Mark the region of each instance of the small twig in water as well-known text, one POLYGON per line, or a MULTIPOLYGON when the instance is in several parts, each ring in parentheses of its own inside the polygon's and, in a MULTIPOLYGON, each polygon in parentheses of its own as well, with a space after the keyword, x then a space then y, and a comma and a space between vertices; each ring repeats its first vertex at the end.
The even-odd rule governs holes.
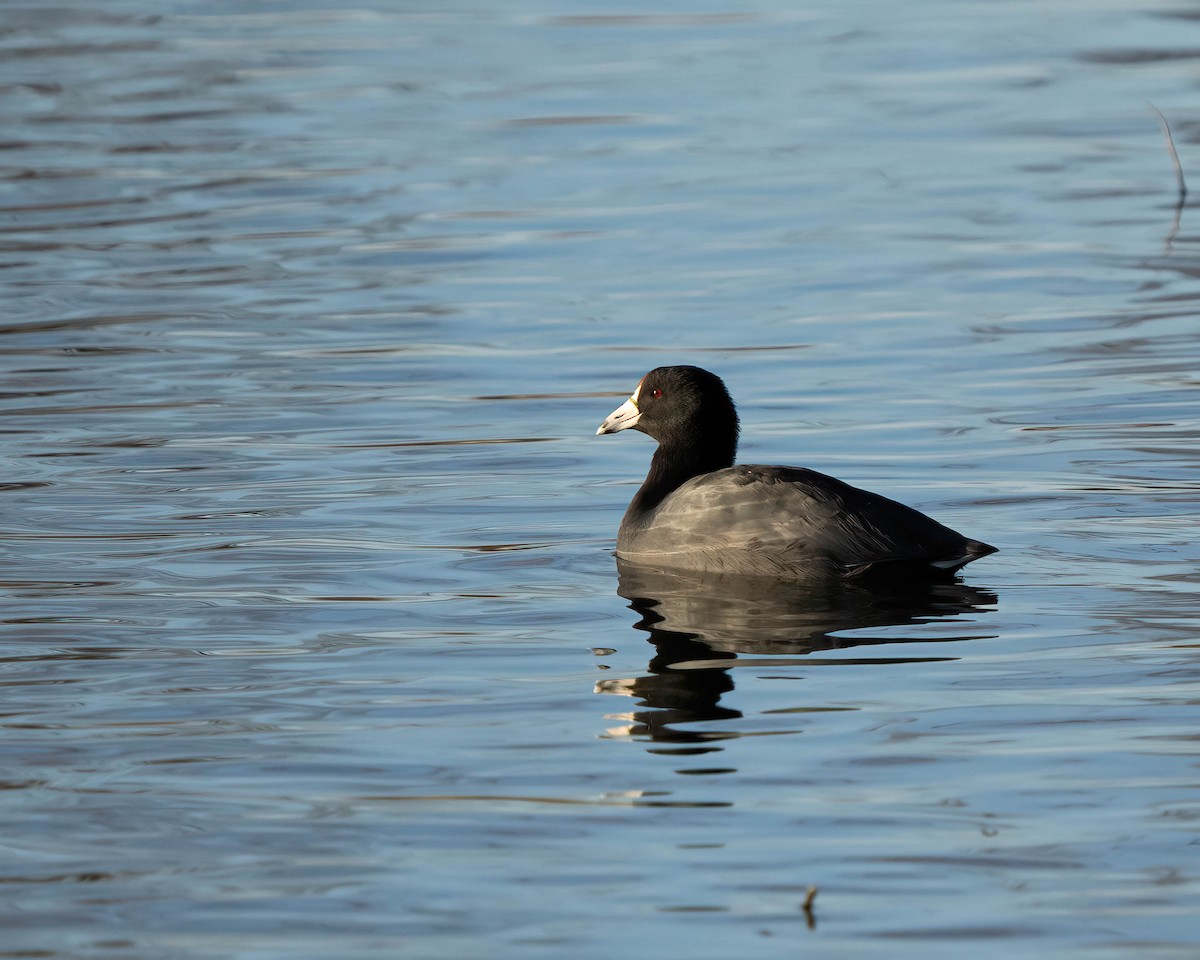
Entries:
POLYGON ((1154 104, 1148 103, 1149 107, 1157 116, 1161 124, 1165 140, 1176 174, 1179 199, 1178 204, 1182 204, 1187 195, 1187 188, 1182 167, 1167 118, 1154 104))
POLYGON ((813 907, 814 902, 818 891, 818 887, 814 885, 810 885, 807 890, 806 895, 801 907, 806 919, 809 929, 815 929, 816 922, 813 907))

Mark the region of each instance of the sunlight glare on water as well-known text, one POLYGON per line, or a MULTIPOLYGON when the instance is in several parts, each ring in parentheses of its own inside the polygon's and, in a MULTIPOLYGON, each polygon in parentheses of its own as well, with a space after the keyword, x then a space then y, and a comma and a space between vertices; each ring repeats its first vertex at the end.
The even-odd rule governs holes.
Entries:
POLYGON ((576 957, 1089 957, 1193 957, 1197 947, 1195 686, 1200 635, 1196 526, 1200 241, 1193 209, 1177 210, 1173 168, 1149 101, 1171 120, 1185 171, 1200 169, 1195 5, 1108 0, 722 5, 703 1, 623 10, 581 2, 324 4, 5 2, 0 64, 0 239, 4 558, 0 957, 576 957), (620 517, 648 463, 652 443, 634 432, 595 439, 595 427, 653 365, 691 362, 720 372, 740 405, 745 461, 806 464, 913 505, 1002 551, 967 568, 961 582, 914 597, 754 590, 618 572, 611 554, 620 517))

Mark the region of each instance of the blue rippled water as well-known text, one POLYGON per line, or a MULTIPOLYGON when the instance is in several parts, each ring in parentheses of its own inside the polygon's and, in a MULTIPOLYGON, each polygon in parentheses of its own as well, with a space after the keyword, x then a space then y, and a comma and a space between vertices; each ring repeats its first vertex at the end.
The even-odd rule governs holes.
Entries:
POLYGON ((323 5, 317 2, 0 3, 0 218, 3 606, 0 610, 0 957, 240 958, 833 957, 1193 958, 1197 948, 1197 516, 1200 238, 1148 100, 1170 120, 1185 174, 1200 168, 1195 5, 1104 0, 726 5, 710 2, 618 9, 582 2, 323 5), (615 528, 651 454, 644 436, 593 437, 596 425, 653 365, 693 362, 721 372, 741 405, 745 459, 809 465, 915 505, 1003 551, 968 568, 962 583, 919 598, 769 595, 617 578, 615 528))

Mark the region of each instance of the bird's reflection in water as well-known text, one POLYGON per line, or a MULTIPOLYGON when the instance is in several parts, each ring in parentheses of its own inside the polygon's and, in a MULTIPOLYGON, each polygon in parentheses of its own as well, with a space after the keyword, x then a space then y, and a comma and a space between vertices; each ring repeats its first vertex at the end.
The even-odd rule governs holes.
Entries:
POLYGON ((739 655, 752 655, 751 663, 762 666, 905 662, 952 659, 948 657, 879 656, 829 659, 813 658, 813 653, 869 645, 958 641, 980 637, 979 633, 932 637, 923 631, 912 635, 844 635, 845 631, 952 620, 996 604, 996 594, 956 582, 918 585, 865 587, 841 582, 796 583, 671 572, 618 561, 619 593, 642 618, 634 628, 646 631, 656 651, 644 677, 601 681, 597 691, 634 697, 642 708, 620 717, 629 724, 612 733, 694 746, 697 752, 715 748, 721 732, 681 730, 678 725, 741 717, 741 712, 720 705, 721 697, 734 688, 732 669, 739 655))

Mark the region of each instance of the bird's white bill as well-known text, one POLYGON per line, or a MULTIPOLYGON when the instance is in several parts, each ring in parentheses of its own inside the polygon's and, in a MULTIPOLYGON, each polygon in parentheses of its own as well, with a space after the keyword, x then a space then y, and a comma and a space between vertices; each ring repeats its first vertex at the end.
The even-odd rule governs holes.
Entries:
POLYGON ((596 435, 610 434, 633 427, 638 423, 640 416, 640 411, 633 397, 631 397, 609 415, 596 431, 596 435))

